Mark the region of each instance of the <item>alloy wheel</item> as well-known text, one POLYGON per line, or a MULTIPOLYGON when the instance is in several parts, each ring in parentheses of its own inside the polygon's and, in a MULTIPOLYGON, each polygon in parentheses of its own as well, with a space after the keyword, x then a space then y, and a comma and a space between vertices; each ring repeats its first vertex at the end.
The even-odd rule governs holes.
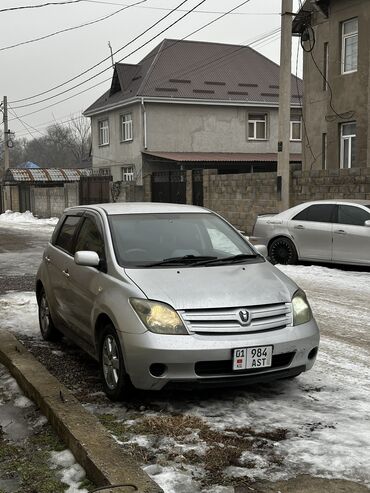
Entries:
POLYGON ((103 343, 102 358, 103 372, 105 381, 109 389, 113 390, 117 387, 119 379, 120 373, 120 359, 119 352, 115 338, 111 335, 107 335, 103 343))

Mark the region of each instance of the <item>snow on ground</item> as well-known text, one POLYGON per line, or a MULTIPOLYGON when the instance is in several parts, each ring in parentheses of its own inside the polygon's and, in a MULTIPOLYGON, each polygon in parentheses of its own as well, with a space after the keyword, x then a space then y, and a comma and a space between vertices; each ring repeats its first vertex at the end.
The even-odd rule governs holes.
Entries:
POLYGON ((37 337, 40 338, 38 325, 37 304, 36 298, 34 292, 16 292, 14 291, 0 296, 0 324, 2 329, 8 330, 14 333, 19 333, 37 337))
MULTIPOLYGON (((18 443, 30 436, 44 426, 47 421, 45 417, 38 412, 34 403, 24 396, 15 379, 11 376, 3 365, 0 365, 0 427, 3 431, 7 440, 13 443, 18 443), (30 418, 31 414, 33 410, 32 419, 30 418)), ((86 475, 84 470, 76 461, 69 448, 59 452, 52 452, 50 459, 50 467, 58 470, 58 474, 62 482, 69 486, 64 493, 89 493, 86 489, 81 488, 81 482, 85 479, 86 475)))
POLYGON ((29 211, 23 213, 7 210, 6 212, 0 215, 0 226, 12 227, 18 229, 29 230, 34 228, 41 229, 48 229, 53 230, 58 221, 58 218, 40 219, 36 217, 29 211))
MULTIPOLYGON (((151 416, 159 418, 179 414, 199 418, 211 429, 223 433, 230 429, 237 434, 239 430, 249 428, 255 433, 271 433, 280 429, 287 430, 286 436, 279 440, 268 439, 269 447, 255 446, 243 453, 238 464, 226 468, 225 473, 234 477, 247 475, 251 478, 277 480, 305 474, 330 478, 342 478, 370 485, 370 370, 369 366, 370 338, 370 272, 347 271, 316 266, 286 266, 278 267, 306 291, 322 331, 322 338, 318 359, 313 369, 294 380, 280 381, 272 384, 255 386, 246 389, 222 390, 208 394, 165 394, 151 395, 149 409, 143 409, 135 419, 133 425, 151 416)), ((166 493, 216 493, 229 493, 232 489, 223 487, 201 488, 199 480, 202 476, 202 462, 193 465, 184 463, 180 456, 190 450, 202 457, 211 445, 195 427, 188 435, 180 439, 141 433, 128 437, 127 441, 142 446, 153 453, 156 461, 145 466, 147 471, 166 493)), ((25 332, 38 337, 36 303, 32 293, 7 293, 0 297, 0 319, 5 327, 15 332, 25 332)), ((127 409, 121 405, 108 404, 88 407, 97 413, 111 413, 128 425, 127 409)))

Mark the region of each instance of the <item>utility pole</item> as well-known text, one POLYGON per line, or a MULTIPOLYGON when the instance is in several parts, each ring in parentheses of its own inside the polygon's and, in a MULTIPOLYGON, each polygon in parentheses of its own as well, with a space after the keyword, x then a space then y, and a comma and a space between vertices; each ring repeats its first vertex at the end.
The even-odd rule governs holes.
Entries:
POLYGON ((291 64, 292 36, 293 0, 282 0, 281 25, 280 73, 279 82, 279 117, 278 140, 278 158, 277 177, 278 199, 278 206, 280 211, 287 209, 290 205, 290 120, 291 98, 291 64))
POLYGON ((6 171, 9 167, 9 134, 8 121, 7 100, 7 96, 3 96, 3 111, 4 133, 4 176, 6 172, 6 171))

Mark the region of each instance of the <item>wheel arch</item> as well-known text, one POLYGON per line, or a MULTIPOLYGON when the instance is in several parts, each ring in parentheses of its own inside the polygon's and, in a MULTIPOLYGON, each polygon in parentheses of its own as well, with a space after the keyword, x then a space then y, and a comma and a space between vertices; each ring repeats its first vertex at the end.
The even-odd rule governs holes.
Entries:
POLYGON ((270 247, 273 241, 274 241, 281 238, 283 239, 287 239, 292 242, 297 253, 297 254, 299 258, 299 252, 296 244, 294 240, 290 235, 286 234, 277 234, 276 236, 272 237, 269 241, 267 246, 268 252, 269 254, 270 247))

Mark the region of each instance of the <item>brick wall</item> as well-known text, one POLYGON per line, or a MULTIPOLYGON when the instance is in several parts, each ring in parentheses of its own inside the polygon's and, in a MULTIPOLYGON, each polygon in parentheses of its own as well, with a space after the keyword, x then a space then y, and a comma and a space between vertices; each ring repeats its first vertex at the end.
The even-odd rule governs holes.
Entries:
MULTIPOLYGON (((263 173, 229 174, 225 175, 217 174, 217 170, 203 170, 203 181, 204 206, 220 214, 236 227, 250 235, 258 214, 278 212, 277 189, 277 173, 263 173)), ((365 199, 370 201, 370 167, 362 168, 327 170, 293 171, 291 175, 291 188, 290 205, 294 206, 307 201, 329 199, 365 199)), ((191 172, 187 172, 187 203, 191 203, 191 172)), ((151 201, 150 182, 147 176, 144 201, 151 201)))
POLYGON ((225 175, 218 175, 214 170, 205 170, 203 178, 204 198, 204 206, 222 215, 232 224, 239 229, 245 231, 250 235, 257 215, 262 213, 277 212, 276 173, 265 173, 225 175))

